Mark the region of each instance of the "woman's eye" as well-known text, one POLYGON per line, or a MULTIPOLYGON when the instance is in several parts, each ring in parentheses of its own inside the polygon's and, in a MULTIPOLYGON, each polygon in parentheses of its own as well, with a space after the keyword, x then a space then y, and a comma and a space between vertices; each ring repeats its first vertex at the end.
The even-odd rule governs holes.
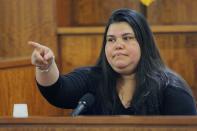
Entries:
POLYGON ((107 38, 107 42, 115 42, 115 38, 107 38))
POLYGON ((126 36, 122 38, 124 39, 122 40, 126 40, 126 41, 130 40, 134 40, 136 38, 133 36, 126 36))

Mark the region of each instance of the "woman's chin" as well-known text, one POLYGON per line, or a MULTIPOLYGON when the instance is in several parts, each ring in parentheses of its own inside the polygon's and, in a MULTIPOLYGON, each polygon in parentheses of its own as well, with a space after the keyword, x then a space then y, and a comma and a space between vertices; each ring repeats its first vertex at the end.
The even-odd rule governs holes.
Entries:
POLYGON ((118 69, 123 69, 127 67, 127 64, 123 63, 117 63, 115 67, 118 69))
POLYGON ((126 74, 127 75, 132 73, 133 71, 132 72, 132 67, 129 66, 129 64, 121 62, 120 63, 116 63, 113 67, 114 71, 116 71, 118 73, 122 74, 126 74))
POLYGON ((118 66, 114 68, 114 71, 122 75, 129 75, 133 73, 133 71, 126 66, 125 66, 121 65, 123 66, 118 66))

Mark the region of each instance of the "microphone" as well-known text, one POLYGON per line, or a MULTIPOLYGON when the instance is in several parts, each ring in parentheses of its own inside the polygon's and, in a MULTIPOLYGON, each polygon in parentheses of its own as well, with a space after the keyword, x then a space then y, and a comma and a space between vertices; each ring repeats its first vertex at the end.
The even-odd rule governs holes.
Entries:
POLYGON ((94 96, 90 93, 86 93, 79 101, 77 106, 73 111, 71 114, 72 116, 76 116, 83 112, 84 111, 88 108, 91 107, 95 100, 94 96))

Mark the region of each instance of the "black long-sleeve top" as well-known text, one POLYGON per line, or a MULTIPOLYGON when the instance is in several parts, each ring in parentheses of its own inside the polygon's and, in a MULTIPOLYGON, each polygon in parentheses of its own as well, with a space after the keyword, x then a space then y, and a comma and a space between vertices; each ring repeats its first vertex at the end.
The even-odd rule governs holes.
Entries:
MULTIPOLYGON (((89 73, 95 67, 87 67, 85 68, 80 68, 66 75, 60 75, 57 81, 53 85, 46 87, 40 86, 42 85, 37 84, 42 94, 47 100, 50 103, 55 106, 62 108, 75 108, 78 103, 79 99, 85 94, 89 92, 95 94, 96 91, 98 87, 99 83, 98 77, 93 77, 96 75, 100 75, 98 74, 93 74, 93 75, 89 73)), ((162 102, 160 106, 162 107, 161 111, 160 112, 161 115, 195 115, 196 113, 196 107, 195 102, 191 94, 185 91, 184 89, 173 86, 169 83, 162 91, 162 102)), ((133 115, 135 114, 135 110, 132 106, 132 104, 129 108, 125 108, 122 104, 120 99, 117 99, 117 105, 119 106, 116 106, 117 110, 116 114, 119 115, 133 115)), ((103 115, 100 111, 100 105, 94 105, 89 109, 87 110, 85 114, 94 115, 103 115)), ((100 101, 97 99, 98 95, 97 94, 96 101, 100 101)), ((151 113, 152 116, 155 113, 151 113)), ((94 103, 98 103, 100 102, 96 102, 94 103)))

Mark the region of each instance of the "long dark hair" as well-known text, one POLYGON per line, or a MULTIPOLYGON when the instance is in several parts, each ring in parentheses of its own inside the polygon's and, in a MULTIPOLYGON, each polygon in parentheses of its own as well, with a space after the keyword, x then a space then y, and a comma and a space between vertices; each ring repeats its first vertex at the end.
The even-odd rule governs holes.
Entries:
POLYGON ((160 107, 159 107, 162 98, 159 97, 163 96, 160 93, 161 88, 169 81, 166 73, 167 69, 162 59, 161 59, 159 51, 155 43, 152 32, 145 18, 139 13, 133 10, 129 9, 120 9, 113 12, 106 26, 104 34, 103 43, 99 58, 97 64, 98 67, 102 68, 101 79, 101 83, 99 86, 99 91, 98 91, 100 102, 101 100, 102 113, 107 115, 116 114, 117 96, 118 98, 116 87, 117 79, 119 78, 119 74, 114 71, 109 64, 106 58, 105 49, 106 41, 106 37, 108 30, 109 26, 114 23, 121 22, 127 22, 131 26, 134 31, 137 40, 141 49, 141 57, 136 70, 136 78, 137 86, 132 101, 132 106, 136 109, 134 114, 160 114, 160 107), (146 101, 146 106, 145 104, 146 101))

